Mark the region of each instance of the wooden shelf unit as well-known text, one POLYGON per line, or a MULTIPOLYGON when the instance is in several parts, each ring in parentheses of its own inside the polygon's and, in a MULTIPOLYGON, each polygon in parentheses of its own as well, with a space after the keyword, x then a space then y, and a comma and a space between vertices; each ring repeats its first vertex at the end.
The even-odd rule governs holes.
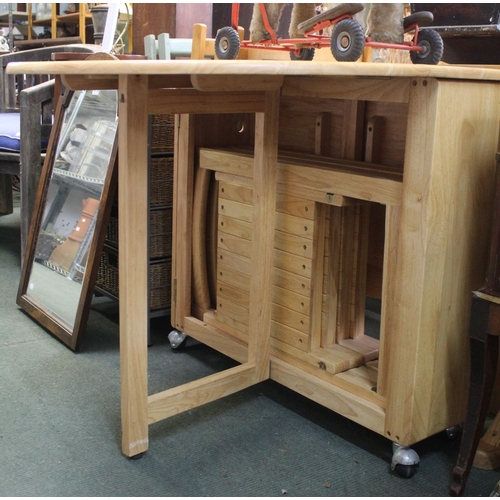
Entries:
POLYGON ((79 11, 77 12, 66 14, 58 14, 58 3, 52 3, 52 14, 50 18, 37 19, 33 19, 32 4, 28 3, 28 12, 27 17, 29 29, 28 30, 28 40, 31 40, 32 27, 41 26, 51 28, 51 38, 53 39, 57 38, 57 28, 59 24, 65 24, 78 25, 78 30, 81 43, 86 43, 86 35, 85 33, 86 25, 92 23, 92 18, 86 3, 79 3, 79 11))

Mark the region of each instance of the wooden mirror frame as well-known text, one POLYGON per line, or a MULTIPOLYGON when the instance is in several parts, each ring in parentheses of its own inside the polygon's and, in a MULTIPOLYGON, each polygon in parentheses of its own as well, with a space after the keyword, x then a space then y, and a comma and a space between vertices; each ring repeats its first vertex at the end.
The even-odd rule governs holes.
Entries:
POLYGON ((57 149, 64 120, 65 111, 69 107, 75 91, 67 91, 63 97, 59 100, 55 114, 54 126, 50 138, 38 188, 34 210, 32 217, 18 292, 17 303, 26 313, 71 349, 77 352, 81 349, 88 319, 90 308, 107 226, 117 186, 117 155, 118 133, 116 133, 104 182, 91 243, 82 283, 82 287, 73 328, 71 329, 48 311, 44 310, 39 304, 32 301, 27 293, 28 286, 35 257, 37 244, 44 215, 51 178, 55 162, 57 149))

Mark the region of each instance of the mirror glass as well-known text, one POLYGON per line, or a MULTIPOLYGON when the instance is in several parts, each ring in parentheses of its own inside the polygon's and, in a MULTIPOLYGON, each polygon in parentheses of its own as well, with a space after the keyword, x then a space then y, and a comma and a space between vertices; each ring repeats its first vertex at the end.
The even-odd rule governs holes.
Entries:
POLYGON ((38 233, 32 244, 31 265, 25 291, 26 299, 70 332, 74 329, 82 295, 82 287, 86 276, 89 254, 93 240, 102 196, 107 183, 109 169, 114 159, 118 120, 117 113, 117 92, 113 90, 79 91, 73 93, 63 113, 61 128, 55 145, 55 149, 44 198, 39 206, 42 215, 37 228, 38 233))

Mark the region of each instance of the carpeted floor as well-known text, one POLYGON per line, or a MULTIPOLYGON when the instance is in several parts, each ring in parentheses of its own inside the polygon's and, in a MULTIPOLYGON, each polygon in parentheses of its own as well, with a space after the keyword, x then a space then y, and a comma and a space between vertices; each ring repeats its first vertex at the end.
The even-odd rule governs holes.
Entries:
MULTIPOLYGON (((384 438, 272 382, 266 382, 208 405, 150 426, 150 449, 140 460, 129 460, 121 454, 117 304, 101 298, 94 301, 82 352, 74 354, 20 310, 15 302, 20 273, 19 240, 19 217, 17 209, 13 215, 0 218, 0 496, 230 496, 447 496, 460 439, 450 440, 442 433, 414 446, 421 459, 420 468, 413 478, 404 480, 390 471, 391 443, 384 438)), ((195 344, 179 352, 172 351, 166 338, 171 326, 164 318, 153 321, 149 354, 149 388, 155 392, 231 366, 234 362, 200 344, 195 344)), ((499 479, 498 471, 472 470, 466 491, 466 496, 488 496, 499 479)))

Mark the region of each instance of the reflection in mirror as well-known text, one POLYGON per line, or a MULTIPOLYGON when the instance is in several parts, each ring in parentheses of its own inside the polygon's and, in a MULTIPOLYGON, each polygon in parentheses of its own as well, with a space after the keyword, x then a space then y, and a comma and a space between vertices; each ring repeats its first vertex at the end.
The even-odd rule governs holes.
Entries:
MULTIPOLYGON (((117 92, 112 90, 74 92, 67 107, 63 112, 57 140, 51 145, 56 150, 47 155, 52 165, 43 169, 46 176, 45 193, 37 206, 40 213, 31 242, 31 249, 21 304, 28 302, 28 312, 40 311, 51 320, 44 325, 50 327, 52 321, 60 325, 69 336, 73 335, 81 309, 87 269, 99 217, 104 190, 109 187, 109 171, 113 165, 116 152, 115 143, 118 123, 117 112, 117 92)), ((76 340, 72 340, 68 342, 74 349, 76 340)))

